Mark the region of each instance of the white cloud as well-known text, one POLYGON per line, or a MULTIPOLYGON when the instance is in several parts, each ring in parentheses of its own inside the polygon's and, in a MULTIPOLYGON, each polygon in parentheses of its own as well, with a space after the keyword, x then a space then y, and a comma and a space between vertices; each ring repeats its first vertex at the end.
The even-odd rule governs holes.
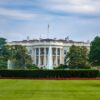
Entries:
POLYGON ((52 10, 56 9, 54 10, 58 11, 69 12, 73 13, 71 12, 78 13, 92 13, 96 11, 96 9, 91 6, 87 5, 82 6, 70 5, 63 5, 59 4, 61 5, 56 5, 50 8, 52 10))
MULTIPOLYGON (((42 8, 40 7, 44 8, 46 11, 55 12, 59 12, 68 13, 72 13, 76 14, 74 13, 81 14, 90 14, 94 15, 92 14, 100 15, 99 6, 100 8, 100 0, 37 0, 33 1, 29 0, 13 0, 15 1, 11 0, 4 0, 0 1, 2 3, 3 3, 11 5, 8 3, 10 2, 12 3, 17 2, 16 5, 21 5, 19 4, 27 5, 28 2, 32 2, 29 4, 32 4, 36 6, 42 8)), ((14 10, 10 11, 11 14, 9 15, 12 16, 16 16, 26 18, 32 18, 35 14, 26 13, 21 11, 15 11, 14 10)), ((45 14, 47 13, 42 11, 41 10, 43 9, 40 9, 39 13, 40 12, 41 12, 45 14)), ((0 11, 1 13, 1 14, 5 15, 7 14, 6 13, 0 11)), ((10 9, 5 9, 8 10, 9 10, 10 9)), ((9 14, 7 12, 8 16, 9 14)), ((10 12, 8 11, 6 11, 8 12, 10 12)), ((37 12, 36 10, 35 12, 37 12)))
MULTIPOLYGON (((52 11, 57 12, 55 11, 59 12, 63 12, 65 13, 69 12, 74 13, 78 13, 83 14, 81 13, 86 14, 100 14, 99 10, 100 4, 100 0, 49 0, 45 1, 47 0, 41 0, 45 2, 42 3, 41 1, 41 6, 49 10, 50 11, 52 11)), ((39 5, 40 7, 40 4, 39 5)))
POLYGON ((3 16, 9 17, 13 17, 17 19, 24 19, 28 20, 32 19, 32 18, 37 16, 37 14, 29 13, 24 11, 18 10, 8 9, 4 8, 0 8, 0 15, 3 16))

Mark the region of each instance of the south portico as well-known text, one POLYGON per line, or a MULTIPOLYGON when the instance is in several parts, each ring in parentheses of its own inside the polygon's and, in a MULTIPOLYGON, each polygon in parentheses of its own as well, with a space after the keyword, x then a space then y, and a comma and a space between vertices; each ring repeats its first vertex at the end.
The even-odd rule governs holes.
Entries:
POLYGON ((62 47, 56 46, 57 47, 53 46, 35 46, 37 47, 33 47, 32 55, 33 61, 34 64, 38 65, 38 67, 42 68, 53 69, 53 67, 57 67, 58 65, 63 63, 63 56, 62 55, 63 51, 62 47))

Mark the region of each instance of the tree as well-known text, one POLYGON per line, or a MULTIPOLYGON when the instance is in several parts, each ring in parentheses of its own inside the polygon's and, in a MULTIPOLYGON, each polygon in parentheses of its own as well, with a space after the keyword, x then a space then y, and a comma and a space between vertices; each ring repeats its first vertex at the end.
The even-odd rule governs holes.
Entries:
POLYGON ((0 48, 2 48, 6 43, 6 39, 1 37, 0 38, 0 48))
POLYGON ((85 68, 85 67, 87 63, 87 56, 88 58, 87 54, 88 56, 87 49, 87 48, 83 46, 82 47, 78 46, 76 46, 72 45, 70 48, 69 52, 66 54, 65 60, 67 65, 73 68, 77 67, 80 68, 85 68))
POLYGON ((94 40, 91 42, 90 47, 89 61, 90 61, 92 65, 99 66, 100 66, 100 37, 96 36, 94 40))
POLYGON ((1 69, 7 68, 7 64, 8 54, 9 56, 8 50, 5 44, 6 44, 6 39, 1 37, 0 38, 0 69, 1 69))
POLYGON ((28 55, 28 53, 27 49, 23 46, 19 45, 15 45, 11 46, 6 44, 6 39, 4 38, 0 38, 0 69, 8 68, 7 67, 7 63, 9 59, 12 63, 12 66, 19 69, 23 69, 32 67, 32 60, 30 55, 28 55))
POLYGON ((18 45, 14 45, 9 47, 11 56, 10 57, 9 59, 12 61, 13 67, 20 69, 24 69, 30 67, 32 64, 32 60, 30 55, 28 55, 28 51, 27 50, 24 46, 18 45))

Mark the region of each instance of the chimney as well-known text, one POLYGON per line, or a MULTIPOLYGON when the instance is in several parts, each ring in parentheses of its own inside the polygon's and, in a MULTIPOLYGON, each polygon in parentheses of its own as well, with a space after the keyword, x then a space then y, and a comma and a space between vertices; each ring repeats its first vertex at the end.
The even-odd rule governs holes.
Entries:
POLYGON ((65 37, 65 40, 68 41, 69 41, 69 36, 65 37))

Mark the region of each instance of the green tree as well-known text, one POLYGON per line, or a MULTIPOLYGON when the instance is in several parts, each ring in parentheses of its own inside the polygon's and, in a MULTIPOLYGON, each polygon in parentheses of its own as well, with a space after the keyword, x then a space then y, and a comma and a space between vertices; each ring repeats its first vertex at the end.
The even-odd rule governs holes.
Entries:
POLYGON ((7 67, 7 61, 9 54, 8 49, 5 44, 6 44, 6 39, 1 37, 0 38, 0 69, 8 68, 7 67))
POLYGON ((66 54, 65 60, 67 65, 73 68, 77 67, 80 68, 85 68, 85 67, 87 63, 87 59, 88 55, 87 57, 88 53, 86 52, 88 52, 87 48, 83 46, 82 47, 78 46, 76 46, 72 45, 70 48, 69 52, 66 54))
POLYGON ((28 51, 27 50, 24 46, 18 45, 14 45, 9 47, 11 56, 10 57, 9 59, 12 61, 14 67, 19 69, 23 69, 31 67, 32 63, 32 60, 30 55, 28 55, 28 51))
POLYGON ((89 61, 90 61, 92 65, 99 66, 100 66, 100 37, 96 36, 98 37, 94 37, 96 38, 91 42, 90 47, 89 61))
POLYGON ((1 37, 0 38, 0 48, 2 48, 6 43, 6 39, 1 37))

